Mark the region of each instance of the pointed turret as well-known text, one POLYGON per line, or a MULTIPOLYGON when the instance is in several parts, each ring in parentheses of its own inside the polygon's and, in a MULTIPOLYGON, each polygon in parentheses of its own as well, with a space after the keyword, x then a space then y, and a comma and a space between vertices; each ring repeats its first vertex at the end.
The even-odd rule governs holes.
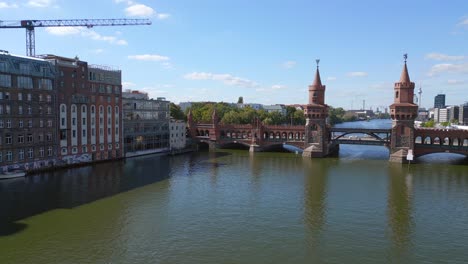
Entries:
POLYGON ((400 83, 410 83, 410 79, 407 67, 406 60, 405 58, 404 68, 403 66, 403 68, 400 79, 400 83))
POLYGON ((317 59, 316 62, 317 63, 317 67, 314 80, 312 84, 313 85, 310 85, 308 90, 309 92, 309 99, 308 104, 314 104, 323 105, 325 104, 324 100, 325 90, 326 87, 321 83, 321 79, 319 69, 319 64, 320 60, 317 59))
POLYGON ((317 67, 314 81, 312 85, 313 86, 318 87, 322 86, 321 79, 319 71, 319 68, 317 64, 317 67))

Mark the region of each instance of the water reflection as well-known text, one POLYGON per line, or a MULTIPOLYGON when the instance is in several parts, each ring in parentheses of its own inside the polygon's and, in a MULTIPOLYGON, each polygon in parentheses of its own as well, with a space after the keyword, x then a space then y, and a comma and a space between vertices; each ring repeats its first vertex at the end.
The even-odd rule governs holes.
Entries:
POLYGON ((397 257, 400 261, 405 259, 408 260, 411 244, 411 237, 414 226, 412 212, 412 197, 413 179, 408 167, 400 164, 389 164, 388 185, 388 196, 387 209, 389 226, 391 230, 390 238, 391 236, 393 256, 397 257))
POLYGON ((326 221, 327 204, 326 206, 328 171, 329 167, 327 162, 304 158, 303 160, 304 172, 304 221, 308 232, 306 236, 306 240, 311 258, 320 260, 321 256, 319 248, 321 243, 322 231, 324 225, 326 221))
POLYGON ((130 159, 126 161, 118 161, 110 163, 104 163, 88 166, 38 174, 19 179, 4 180, 0 181, 0 223, 0 235, 8 234, 20 231, 25 228, 14 222, 51 210, 63 208, 71 208, 122 192, 152 183, 166 179, 169 173, 168 157, 160 156, 147 156, 130 159))

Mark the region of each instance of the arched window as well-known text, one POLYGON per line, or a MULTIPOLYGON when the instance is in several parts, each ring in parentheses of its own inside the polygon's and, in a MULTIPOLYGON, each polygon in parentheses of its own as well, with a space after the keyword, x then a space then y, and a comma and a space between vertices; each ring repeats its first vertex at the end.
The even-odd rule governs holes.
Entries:
POLYGON ((66 106, 62 104, 61 107, 61 112, 64 113, 66 112, 66 106))
POLYGON ((82 105, 82 113, 86 113, 87 109, 86 110, 86 105, 82 105))
POLYGON ((115 114, 118 115, 119 113, 119 107, 117 106, 115 106, 115 114))
POLYGON ((395 98, 398 98, 399 97, 399 93, 400 92, 396 91, 395 96, 395 98))
POLYGON ((91 113, 94 114, 95 114, 95 107, 93 104, 91 107, 91 113))
POLYGON ((71 109, 73 114, 74 113, 76 112, 76 106, 74 105, 73 104, 71 108, 73 109, 71 109))

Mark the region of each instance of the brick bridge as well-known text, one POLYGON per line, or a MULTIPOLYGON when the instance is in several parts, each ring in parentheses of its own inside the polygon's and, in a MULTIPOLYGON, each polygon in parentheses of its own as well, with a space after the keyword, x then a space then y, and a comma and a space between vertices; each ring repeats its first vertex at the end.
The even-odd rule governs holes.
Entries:
POLYGON ((397 162, 405 162, 408 153, 411 149, 416 158, 427 154, 445 152, 455 153, 468 156, 468 130, 440 129, 426 129, 414 127, 414 121, 417 116, 418 107, 413 101, 415 83, 410 81, 405 57, 405 62, 399 82, 395 83, 394 90, 394 102, 390 107, 390 113, 392 120, 392 129, 333 128, 327 123, 328 107, 325 103, 325 85, 322 85, 317 60, 317 68, 313 84, 309 86, 309 99, 304 111, 306 122, 305 126, 279 125, 266 125, 256 120, 249 124, 221 124, 215 110, 212 115, 212 122, 204 124, 194 122, 190 111, 188 115, 188 129, 190 135, 196 142, 209 144, 210 149, 219 148, 227 148, 234 145, 243 145, 252 152, 273 150, 288 145, 302 150, 304 157, 324 157, 338 151, 341 144, 378 145, 387 147, 390 152, 390 161, 397 162))

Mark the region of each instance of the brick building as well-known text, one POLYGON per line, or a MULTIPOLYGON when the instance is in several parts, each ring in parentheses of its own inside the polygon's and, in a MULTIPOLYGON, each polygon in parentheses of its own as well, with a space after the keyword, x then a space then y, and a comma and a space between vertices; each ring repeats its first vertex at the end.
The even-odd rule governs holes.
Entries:
POLYGON ((57 129, 56 120, 57 106, 56 101, 55 70, 50 63, 42 59, 13 55, 1 50, 0 55, 0 171, 19 169, 28 170, 45 168, 56 164, 57 129))
POLYGON ((89 65, 86 61, 82 61, 77 58, 67 58, 54 55, 42 55, 41 57, 55 66, 57 89, 58 93, 57 100, 59 147, 58 156, 61 162, 67 164, 115 159, 123 156, 121 143, 122 139, 122 130, 121 71, 94 65, 89 65))

